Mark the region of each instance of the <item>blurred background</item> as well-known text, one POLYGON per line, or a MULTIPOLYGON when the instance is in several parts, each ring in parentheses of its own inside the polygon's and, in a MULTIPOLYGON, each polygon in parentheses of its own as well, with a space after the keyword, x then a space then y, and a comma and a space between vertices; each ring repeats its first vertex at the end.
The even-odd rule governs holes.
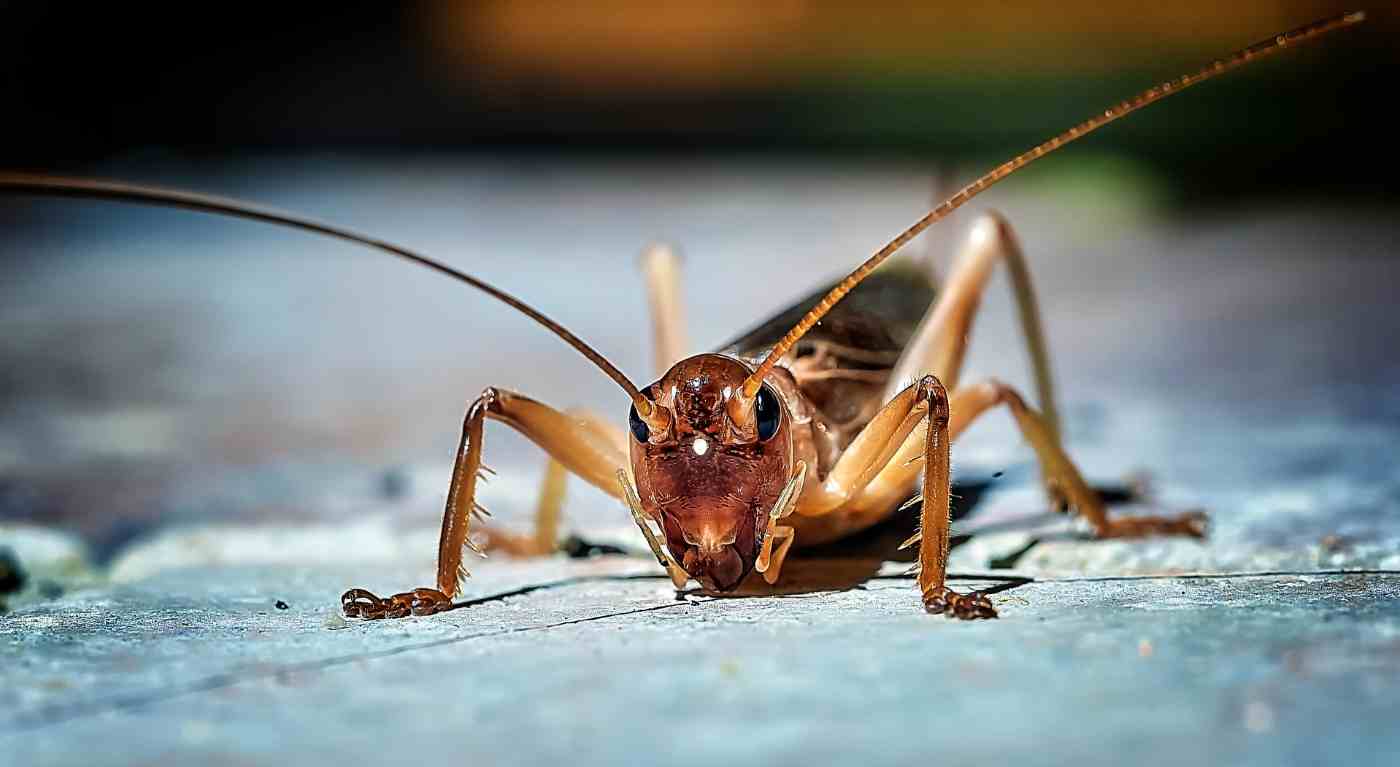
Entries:
MULTIPOLYGON (((214 18, 159 6, 72 8, 38 3, 7 3, 0 50, 8 113, 0 156, 9 166, 70 167, 131 151, 158 148, 186 157, 218 158, 233 149, 524 152, 542 149, 605 153, 739 152, 902 162, 998 159, 1067 126, 1102 105, 1252 41, 1352 7, 1333 2, 1258 0, 1236 3, 966 3, 726 2, 665 5, 623 0, 581 4, 512 0, 476 2, 241 4, 214 18)), ((1393 194, 1395 186, 1373 170, 1390 132, 1373 108, 1390 91, 1396 69, 1394 5, 1380 2, 1367 26, 1302 54, 1265 62, 1157 113, 1096 137, 1092 152, 1126 154, 1150 172, 1169 171, 1171 190, 1185 200, 1253 193, 1393 194)))
MULTIPOLYGON (((1130 94, 1247 44, 1348 7, 1332 2, 994 3, 809 2, 666 4, 613 0, 586 4, 501 1, 188 6, 0 3, 0 165, 183 186, 304 212, 436 254, 529 300, 594 343, 638 380, 653 373, 635 256, 653 238, 676 241, 687 257, 686 298, 696 350, 718 343, 865 257, 927 209, 930 197, 1130 94)), ((1395 6, 1385 3, 1364 26, 1270 59, 1133 116, 1024 172, 915 244, 945 262, 977 210, 998 207, 1011 217, 1032 255, 1075 444, 1091 475, 1112 478, 1149 465, 1181 500, 1222 510, 1228 536, 1311 541, 1335 532, 1378 542, 1397 532, 1400 488, 1389 474, 1400 425, 1394 357, 1397 187, 1388 168, 1395 133, 1383 111, 1400 73, 1395 6)), ((0 518, 73 529, 106 558, 166 522, 351 519, 374 513, 433 526, 464 404, 486 384, 518 388, 562 407, 584 405, 623 417, 618 394, 566 348, 506 309, 431 276, 347 247, 251 224, 120 205, 0 198, 0 518)), ((1026 382, 1023 355, 1003 288, 993 286, 969 373, 1026 382)), ((504 522, 524 525, 541 459, 523 440, 496 428, 487 449, 521 478, 494 489, 504 522)), ((1009 422, 970 434, 959 465, 997 471, 1027 459, 1009 422)), ((604 520, 626 522, 618 509, 580 489, 604 520)))

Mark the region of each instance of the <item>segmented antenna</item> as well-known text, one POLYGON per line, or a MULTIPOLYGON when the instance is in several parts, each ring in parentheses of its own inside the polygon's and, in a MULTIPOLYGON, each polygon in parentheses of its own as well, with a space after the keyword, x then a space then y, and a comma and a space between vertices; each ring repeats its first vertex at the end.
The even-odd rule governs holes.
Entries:
POLYGON ((238 217, 291 227, 369 247, 427 268, 474 287, 531 318, 578 351, 624 389, 642 417, 664 416, 655 412, 652 403, 606 358, 564 327, 515 297, 479 279, 436 260, 391 243, 333 226, 231 199, 169 189, 90 179, 0 172, 0 191, 16 194, 28 194, 112 200, 172 206, 238 217))
POLYGON ((731 415, 740 407, 748 409, 767 375, 781 358, 840 300, 890 256, 916 236, 994 184, 1034 161, 1128 114, 1180 91, 1290 46, 1311 40, 1331 31, 1364 21, 1365 12, 1356 11, 1317 21, 1260 42, 1217 60, 1195 72, 1159 84, 1113 106, 1041 144, 996 167, 960 190, 892 240, 847 276, 813 307, 773 348, 752 375, 747 378, 741 390, 743 397, 731 398, 731 415))

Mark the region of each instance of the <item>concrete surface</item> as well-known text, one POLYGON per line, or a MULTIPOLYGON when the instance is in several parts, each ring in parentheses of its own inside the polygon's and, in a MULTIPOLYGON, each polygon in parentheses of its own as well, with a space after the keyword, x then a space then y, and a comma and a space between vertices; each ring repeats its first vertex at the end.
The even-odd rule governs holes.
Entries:
MULTIPOLYGON (((1017 226, 1038 281, 1072 454, 1097 483, 1147 470, 1157 506, 1211 510, 1211 541, 1089 542, 1075 523, 1046 517, 1027 452, 1006 416, 991 416, 953 446, 957 475, 990 484, 959 530, 974 537, 954 552, 955 571, 1037 579, 996 596, 1003 620, 967 626, 922 615, 900 565, 857 556, 800 563, 795 594, 719 600, 677 596, 643 557, 476 563, 466 597, 488 601, 428 619, 348 625, 333 617, 338 594, 351 585, 388 592, 428 581, 449 460, 465 402, 486 384, 516 388, 560 406, 586 406, 622 420, 626 401, 571 352, 527 322, 456 286, 330 242, 187 214, 90 204, 3 201, 5 276, 0 293, 0 543, 30 576, 0 618, 0 764, 425 762, 516 763, 908 763, 1393 764, 1400 702, 1400 361, 1400 268, 1394 212, 1315 206, 1238 209, 1164 218, 1138 185, 1064 186, 1048 171, 987 195, 1017 226)), ((438 159, 378 163, 327 158, 211 168, 148 157, 105 169, 112 175, 240 196, 337 221, 440 255, 536 303, 641 380, 651 371, 635 254, 654 236, 683 245, 695 348, 716 343, 871 251, 921 212, 929 184, 910 169, 712 164, 619 165, 438 159)), ((503 526, 526 526, 542 460, 525 440, 492 426, 486 452, 500 475, 483 496, 503 526)), ((1028 382, 1005 285, 992 285, 966 374, 1028 382)), ((568 529, 637 551, 642 546, 618 504, 574 482, 567 507, 568 529)), ((961 215, 931 238, 945 254, 972 219, 961 215)))
MULTIPOLYGON (((1001 621, 965 624, 921 614, 908 580, 874 580, 859 589, 797 596, 678 600, 664 579, 581 581, 461 609, 434 618, 346 624, 333 617, 332 600, 350 575, 339 571, 228 569, 191 570, 24 611, 1 622, 0 752, 7 764, 174 763, 438 763, 455 759, 473 764, 768 763, 1261 764, 1389 764, 1400 745, 1400 573, 1086 580, 1027 584, 998 595, 1001 621)), ((544 564, 480 579, 470 595, 553 581, 581 569, 544 564)))

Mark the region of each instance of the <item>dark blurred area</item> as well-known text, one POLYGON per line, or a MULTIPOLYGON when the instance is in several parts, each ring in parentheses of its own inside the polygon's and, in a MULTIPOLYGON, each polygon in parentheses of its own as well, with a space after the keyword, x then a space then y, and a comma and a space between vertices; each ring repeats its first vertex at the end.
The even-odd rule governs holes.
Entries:
MULTIPOLYGON (((996 161, 1058 131, 1118 98, 1278 31, 1349 8, 1335 3, 1270 1, 1103 5, 1095 2, 958 4, 812 2, 664 4, 619 0, 583 4, 498 0, 492 2, 190 5, 8 3, 0 27, 0 76, 6 103, 0 162, 14 168, 75 169, 151 147, 203 160, 252 150, 350 149, 358 152, 491 151, 787 153, 924 163, 996 161)), ((1168 171, 1174 201, 1196 203, 1245 195, 1394 197, 1396 185, 1377 166, 1392 132, 1380 110, 1400 71, 1395 8, 1372 7, 1367 25, 1256 65, 1112 128, 1091 139, 1096 151, 1128 154, 1150 169, 1168 171)))

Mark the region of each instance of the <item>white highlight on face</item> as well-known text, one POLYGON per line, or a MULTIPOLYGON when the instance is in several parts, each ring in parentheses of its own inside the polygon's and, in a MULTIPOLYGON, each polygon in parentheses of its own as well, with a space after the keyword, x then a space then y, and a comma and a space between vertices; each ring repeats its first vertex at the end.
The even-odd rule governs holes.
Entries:
POLYGON ((708 441, 703 438, 696 438, 692 443, 692 449, 697 456, 703 456, 708 452, 709 446, 708 441))

